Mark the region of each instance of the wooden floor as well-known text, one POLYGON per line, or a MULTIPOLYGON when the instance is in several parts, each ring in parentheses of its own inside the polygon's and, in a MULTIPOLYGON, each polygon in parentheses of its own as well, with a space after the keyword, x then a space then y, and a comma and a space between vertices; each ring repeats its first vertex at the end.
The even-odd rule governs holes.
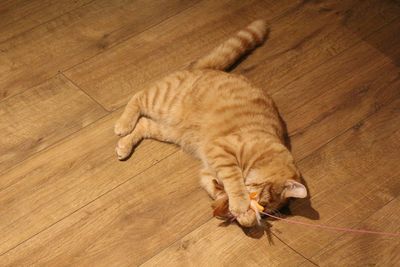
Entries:
POLYGON ((395 232, 400 230, 400 2, 392 0, 339 0, 335 1, 265 0, 232 1, 228 0, 160 0, 156 1, 100 0, 3 0, 0 6, 0 266, 138 266, 400 266, 400 238, 332 232, 270 220, 270 231, 245 233, 236 225, 224 227, 212 216, 209 199, 198 183, 199 163, 173 146, 152 141, 143 142, 129 161, 119 162, 113 152, 117 139, 113 134, 113 125, 131 95, 168 73, 183 68, 253 20, 263 18, 269 22, 271 31, 267 42, 232 71, 244 74, 257 85, 267 89, 275 100, 288 126, 293 152, 309 188, 311 198, 291 203, 287 213, 291 219, 312 223, 395 232))

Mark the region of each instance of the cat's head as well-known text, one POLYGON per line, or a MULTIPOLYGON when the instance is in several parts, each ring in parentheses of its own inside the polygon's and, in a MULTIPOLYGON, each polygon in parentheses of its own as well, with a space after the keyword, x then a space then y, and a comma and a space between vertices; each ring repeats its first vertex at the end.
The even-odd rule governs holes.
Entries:
MULTIPOLYGON (((301 176, 290 152, 282 145, 277 145, 268 158, 262 159, 253 166, 245 177, 245 184, 248 192, 250 193, 257 192, 257 202, 264 207, 266 212, 271 213, 280 209, 287 203, 290 198, 303 198, 307 197, 307 189, 301 182, 301 176)), ((235 219, 229 211, 229 202, 228 197, 224 191, 213 203, 212 206, 214 210, 214 216, 230 221, 235 219)), ((216 184, 217 188, 223 191, 223 185, 216 184)))
POLYGON ((301 182, 301 176, 290 152, 283 146, 278 149, 269 157, 263 160, 262 160, 251 169, 245 179, 245 182, 248 192, 257 192, 257 200, 260 205, 264 206, 265 210, 270 212, 277 211, 287 203, 290 198, 303 198, 307 197, 307 189, 301 182))

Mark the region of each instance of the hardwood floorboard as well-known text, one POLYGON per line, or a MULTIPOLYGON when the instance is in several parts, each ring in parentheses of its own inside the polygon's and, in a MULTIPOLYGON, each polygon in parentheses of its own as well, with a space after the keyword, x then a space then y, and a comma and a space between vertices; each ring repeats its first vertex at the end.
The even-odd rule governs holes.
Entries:
MULTIPOLYGON (((197 228, 199 242, 191 240, 183 243, 180 247, 185 255, 189 245, 194 251, 216 251, 222 254, 212 253, 214 258, 207 253, 192 259, 198 263, 211 263, 217 255, 221 255, 221 263, 232 263, 239 260, 239 251, 247 246, 256 255, 261 252, 263 260, 259 263, 267 263, 276 264, 281 256, 286 258, 283 264, 305 261, 300 255, 296 254, 278 240, 268 246, 268 251, 263 245, 268 244, 268 240, 264 237, 259 240, 247 239, 243 240, 244 234, 238 227, 233 225, 227 228, 217 226, 221 222, 214 219, 210 220, 211 212, 205 192, 199 187, 197 170, 199 164, 189 156, 181 152, 177 152, 105 195, 36 235, 22 244, 3 255, 1 259, 7 265, 29 265, 34 264, 58 265, 68 261, 70 265, 76 263, 81 265, 94 264, 98 266, 107 266, 111 264, 121 266, 136 265, 141 263, 189 232, 197 228), (223 257, 224 253, 221 249, 233 250, 237 252, 238 258, 223 257), (236 239, 240 246, 226 247, 217 245, 236 239), (58 248, 59 254, 50 246, 45 249, 38 244, 49 243, 58 248), (120 255, 131 255, 126 257, 120 255), (210 243, 215 244, 210 247, 210 243), (152 238, 156 235, 157 239, 152 238)), ((182 261, 163 262, 167 265, 186 263, 182 257, 182 261)))
MULTIPOLYGON (((82 146, 87 149, 94 149, 91 146, 87 147, 84 141, 93 136, 85 137, 86 128, 81 135, 79 141, 71 145, 59 145, 56 149, 61 148, 58 152, 50 150, 36 157, 23 166, 29 167, 27 169, 21 168, 6 174, 4 179, 0 179, 6 185, 12 185, 5 189, 2 196, 5 204, 3 211, 9 215, 3 225, 5 231, 9 233, 3 238, 7 241, 3 243, 4 252, 22 242, 27 238, 43 230, 48 226, 72 212, 72 210, 68 209, 65 202, 57 196, 63 192, 65 199, 70 207, 80 208, 85 202, 79 206, 76 202, 83 201, 80 199, 71 202, 70 198, 75 193, 80 192, 85 186, 81 181, 83 177, 78 178, 74 177, 79 169, 76 163, 70 159, 65 151, 71 151, 70 156, 78 157, 76 153, 78 146, 82 146), (58 154, 63 153, 63 160, 58 162, 53 162, 47 173, 43 173, 44 158, 53 158, 46 153, 53 153, 58 154), (31 206, 27 206, 25 201, 29 202, 33 199, 42 199, 31 206), (19 235, 17 236, 13 235, 11 229, 18 229, 19 235), (55 175, 58 177, 63 177, 62 181, 49 178, 55 175), (80 185, 73 189, 74 179, 80 185), (68 179, 68 171, 72 169, 73 173, 68 179), (53 198, 57 198, 57 203, 50 202, 53 198), (33 217, 30 213, 25 212, 36 211, 33 217), (32 221, 27 223, 26 218, 30 218, 32 221), (34 176, 41 172, 41 177, 34 176), (55 204, 54 211, 50 206, 55 204), (24 194, 20 196, 14 196, 20 193, 24 194), (60 210, 60 204, 64 206, 60 210), (65 187, 67 181, 69 186, 65 187), (26 183, 26 178, 30 183, 26 183), (71 147, 69 150, 65 147, 71 147), (41 219, 41 223, 34 223, 40 221, 41 219), (11 220, 12 224, 8 224, 11 220), (54 191, 49 188, 54 188, 54 191), (41 190, 37 187, 40 186, 41 190)), ((87 167, 88 163, 82 162, 82 167, 87 168, 90 173, 93 173, 92 166, 87 167)), ((89 128, 94 129, 93 132, 99 133, 98 123, 89 128)), ((102 150, 94 150, 90 153, 98 153, 102 150)), ((94 192, 92 200, 98 196, 94 192)), ((108 161, 110 153, 106 153, 108 161)), ((82 153, 88 152, 84 148, 82 153)), ((82 198, 86 198, 89 196, 83 195, 82 198)), ((91 189, 92 184, 87 186, 91 189)), ((89 198, 85 201, 90 202, 89 198)))
MULTIPOLYGON (((394 16, 388 9, 400 16, 400 7, 394 4, 387 4, 379 10, 370 4, 367 9, 364 5, 365 0, 359 1, 323 1, 315 3, 312 1, 297 12, 282 17, 272 23, 270 36, 264 46, 255 51, 254 55, 248 58, 239 65, 236 71, 243 74, 258 86, 264 87, 269 93, 273 95, 313 70, 317 71, 320 66, 334 57, 359 44, 362 38, 366 38, 382 28, 393 20, 394 16), (374 27, 357 31, 357 25, 372 20, 374 27), (358 18, 352 18, 357 14, 358 18)), ((370 1, 377 5, 381 4, 380 0, 370 1)), ((298 99, 304 102, 304 97, 298 99)))
POLYGON ((346 10, 342 23, 344 26, 362 38, 375 30, 379 30, 381 26, 389 23, 400 16, 400 3, 396 0, 372 0, 362 1, 357 1, 357 8, 350 10, 346 10))
POLYGON ((77 133, 72 135, 56 146, 37 154, 19 166, 0 176, 0 203, 0 213, 7 215, 0 217, 0 229, 3 233, 1 237, 0 254, 2 254, 30 237, 35 235, 111 190, 176 151, 175 146, 153 142, 146 142, 139 147, 131 159, 125 162, 118 162, 114 150, 117 139, 112 132, 113 125, 119 113, 114 113, 89 126, 77 133))
MULTIPOLYGON (((49 212, 53 211, 47 207, 44 209, 51 211, 49 212)), ((66 149, 62 147, 61 146, 60 151, 64 150, 66 149)), ((330 121, 328 119, 326 123, 328 123, 329 125, 330 121)), ((42 156, 45 158, 49 157, 46 155, 47 156, 42 156)), ((209 224, 213 225, 212 221, 211 223, 210 221, 209 224)), ((21 206, 21 203, 19 203, 18 206, 21 206)), ((202 211, 205 212, 202 214, 206 213, 206 210, 202 211)), ((64 227, 67 229, 69 229, 69 227, 64 227)), ((199 190, 198 188, 199 192, 201 192, 200 188, 199 190)), ((17 192, 22 190, 16 190, 17 192)), ((287 121, 290 123, 291 123, 291 121, 287 121)), ((178 159, 177 162, 180 162, 178 159)), ((386 61, 386 65, 388 64, 386 61)), ((293 124, 295 121, 294 119, 293 124)), ((54 208, 56 209, 59 207, 54 208)), ((193 172, 196 173, 196 171, 193 172)), ((93 128, 96 129, 98 128, 93 128)), ((267 259, 270 260, 272 259, 267 259)), ((388 73, 390 74, 390 72, 388 73)), ((390 77, 390 75, 388 76, 390 77)), ((384 75, 383 77, 385 77, 384 75)), ((23 204, 22 206, 24 206, 23 204)), ((212 225, 211 227, 213 227, 212 225)), ((208 210, 208 207, 207 208, 208 210)))
POLYGON ((96 57, 65 72, 67 76, 109 110, 117 109, 127 102, 132 94, 145 88, 157 79, 173 71, 183 68, 202 55, 206 53, 237 31, 252 21, 258 18, 272 19, 287 10, 294 6, 294 1, 282 1, 281 5, 271 4, 275 1, 234 1, 225 0, 221 1, 203 1, 168 20, 130 39, 99 57, 96 57), (177 27, 177 25, 185 25, 185 27, 177 27))
MULTIPOLYGON (((322 266, 367 266, 396 266, 400 261, 400 255, 398 252, 400 248, 400 239, 391 237, 380 237, 369 235, 360 236, 358 235, 343 235, 333 243, 323 249, 314 259, 322 266)), ((400 232, 400 218, 398 215, 400 212, 400 198, 398 197, 391 201, 381 209, 369 217, 363 222, 357 225, 358 228, 373 229, 385 232, 385 231, 400 232)))
POLYGON ((400 35, 394 33, 400 31, 400 17, 378 32, 369 38, 364 40, 369 44, 377 49, 386 56, 398 67, 400 67, 400 49, 398 45, 400 42, 400 35))
POLYGON ((398 68, 392 64, 390 60, 384 56, 378 51, 363 43, 334 58, 314 71, 302 77, 274 95, 273 96, 287 124, 292 143, 294 156, 299 159, 304 158, 315 150, 365 117, 370 115, 378 110, 384 105, 400 94, 399 89, 398 68))
POLYGON ((196 3, 196 1, 181 1, 177 0, 153 1, 142 0, 133 2, 124 0, 109 1, 105 0, 96 0, 91 3, 39 26, 25 33, 0 44, 0 72, 4 74, 0 76, 0 100, 14 95, 40 83, 56 75, 58 71, 62 71, 102 52, 134 35, 139 33, 182 11, 196 3))
POLYGON ((12 0, 10 1, 1 1, 0 6, 1 13, 0 20, 0 43, 5 41, 18 35, 26 32, 40 25, 56 18, 64 14, 82 6, 94 0, 69 0, 65 1, 51 0, 32 0, 28 1, 24 0, 12 0))
MULTIPOLYGON (((317 151, 298 163, 308 185, 311 196, 311 200, 298 201, 291 206, 291 212, 297 220, 306 221, 305 217, 316 220, 320 223, 337 226, 348 227, 354 227, 398 196, 400 191, 400 182, 398 177, 400 173, 398 147, 399 133, 397 125, 399 125, 399 111, 400 97, 395 100, 378 112, 353 127, 345 133, 317 151)), ((274 223, 274 231, 283 241, 291 246, 307 258, 311 258, 317 252, 341 236, 348 234, 329 232, 297 226, 278 223, 274 223)))
POLYGON ((246 236, 240 228, 235 225, 224 227, 218 226, 221 222, 217 220, 211 220, 201 226, 152 258, 145 262, 142 266, 203 266, 212 265, 216 263, 220 266, 294 266, 302 263, 306 266, 315 266, 301 256, 293 251, 278 239, 272 237, 269 241, 267 235, 262 235, 258 238, 253 238, 246 236))
MULTIPOLYGON (((251 20, 260 17, 269 20, 271 32, 265 45, 257 50, 238 66, 236 72, 243 73, 253 81, 256 85, 266 87, 270 93, 274 93, 290 82, 297 79, 325 61, 362 40, 342 27, 343 21, 353 13, 359 14, 358 0, 341 1, 339 5, 334 1, 328 1, 322 4, 311 2, 299 6, 292 3, 286 7, 279 5, 271 10, 270 3, 263 3, 249 4, 245 6, 240 2, 235 9, 226 7, 230 2, 218 1, 218 6, 205 2, 190 9, 131 39, 106 53, 100 57, 96 57, 67 71, 66 75, 101 103, 109 110, 115 109, 126 103, 133 93, 146 88, 150 83, 172 71, 182 68, 220 43, 251 20), (184 29, 175 29, 176 24, 191 25, 184 29), (124 60, 128 54, 132 61, 124 60), (207 20, 201 19, 207 13, 207 20), (197 23, 189 23, 188 20, 193 20, 197 23), (136 67, 140 61, 140 68, 136 67), (161 63, 154 66, 154 62, 161 63), (108 94, 113 91, 112 97, 108 94), (96 68, 96 72, 91 71, 96 68)), ((383 20, 373 19, 376 26, 364 31, 360 36, 366 36, 392 19, 392 13, 390 17, 383 20)), ((400 15, 400 8, 394 5, 387 5, 384 10, 389 9, 397 10, 400 15)), ((373 15, 375 10, 371 7, 368 14, 373 15)), ((357 25, 355 20, 351 25, 357 25)))
MULTIPOLYGON (((309 200, 295 202, 290 208, 295 220, 306 221, 306 218, 317 219, 326 224, 351 227, 359 224, 368 216, 381 208, 398 196, 400 189, 400 181, 396 178, 400 172, 400 168, 395 165, 398 160, 397 152, 399 148, 392 145, 399 137, 397 127, 400 116, 395 115, 399 112, 399 98, 364 122, 362 126, 355 127, 306 159, 300 162, 300 167, 304 173, 312 197, 310 206, 309 200), (387 153, 390 159, 389 163, 386 158, 378 162, 369 158, 379 158, 380 154, 387 153), (385 170, 389 175, 379 180, 379 174, 384 175, 385 170), (360 166, 369 169, 360 173, 360 166), (373 149, 369 148, 371 142, 375 143, 373 149), (343 161, 351 166, 342 165, 343 161)), ((261 259, 257 260, 257 264, 278 265, 311 265, 309 261, 302 261, 283 250, 270 250, 266 234, 259 240, 255 241, 248 237, 239 235, 235 227, 222 228, 224 233, 214 230, 216 222, 211 220, 154 257, 148 262, 149 266, 160 264, 173 265, 197 263, 210 264, 217 262, 224 264, 239 263, 238 266, 245 264, 248 258, 238 256, 245 254, 255 259, 258 254, 261 259), (232 239, 236 241, 234 246, 225 246, 216 244, 231 244, 232 239)), ((274 221, 272 226, 273 236, 272 241, 284 242, 306 257, 311 258, 312 254, 334 241, 339 237, 347 234, 332 232, 325 232, 319 229, 310 228, 274 221)), ((394 242, 386 249, 393 252, 399 242, 394 242)), ((323 257, 320 261, 315 261, 318 265, 324 263, 323 257)), ((343 263, 349 264, 352 260, 343 263)), ((358 263, 363 263, 362 258, 358 263)))
MULTIPOLYGON (((105 110, 62 76, 59 75, 42 84, 12 98, 0 102, 0 173, 4 173, 8 168, 12 167, 27 158, 31 155, 46 148, 67 136, 78 131, 108 113, 105 110)), ((3 186, 5 181, 0 182, 3 186)))
POLYGON ((211 212, 206 194, 200 187, 198 181, 198 163, 188 155, 181 152, 177 152, 108 193, 42 232, 2 256, 1 260, 7 265, 13 265, 18 266, 36 264, 59 265, 68 261, 71 264, 106 266, 120 266, 137 265, 144 259, 176 239, 199 226, 211 218, 211 212), (38 244, 53 244, 46 249, 38 244), (154 240, 154 235, 159 237, 154 240), (57 252, 52 248, 57 247, 57 252))

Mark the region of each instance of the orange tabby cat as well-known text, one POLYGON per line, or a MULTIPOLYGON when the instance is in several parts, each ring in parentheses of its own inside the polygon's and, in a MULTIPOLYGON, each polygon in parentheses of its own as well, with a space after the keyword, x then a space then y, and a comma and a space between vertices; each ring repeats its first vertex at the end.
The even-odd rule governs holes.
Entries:
POLYGON ((116 150, 119 159, 127 158, 136 144, 142 139, 147 138, 178 144, 186 151, 190 152, 202 161, 201 183, 213 199, 223 198, 225 193, 229 200, 229 211, 242 226, 249 227, 256 223, 255 213, 250 207, 249 192, 257 192, 259 197, 258 201, 269 211, 277 209, 290 197, 304 198, 307 194, 306 188, 300 182, 300 175, 291 154, 285 146, 283 140, 283 127, 278 113, 271 98, 261 89, 254 86, 243 76, 222 72, 235 62, 239 57, 262 43, 266 34, 266 23, 259 19, 216 48, 211 53, 192 64, 189 70, 178 71, 162 79, 149 88, 134 95, 127 105, 125 111, 115 125, 115 133, 123 138, 119 140, 116 150))

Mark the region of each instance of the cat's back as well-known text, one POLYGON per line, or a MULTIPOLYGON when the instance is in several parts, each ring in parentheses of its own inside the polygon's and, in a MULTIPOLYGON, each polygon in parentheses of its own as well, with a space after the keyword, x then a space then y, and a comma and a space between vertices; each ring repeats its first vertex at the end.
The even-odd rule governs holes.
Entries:
POLYGON ((255 87, 245 76, 213 70, 196 70, 194 71, 186 71, 185 74, 191 81, 191 86, 184 89, 180 105, 179 105, 185 115, 185 120, 193 125, 197 125, 206 132, 212 135, 231 131, 244 131, 249 128, 258 129, 267 129, 273 126, 273 128, 280 128, 280 125, 278 113, 272 100, 263 88, 255 87))
POLYGON ((275 109, 272 99, 263 88, 255 86, 245 77, 241 75, 212 70, 203 70, 195 72, 198 78, 197 79, 190 91, 193 103, 206 110, 203 112, 215 115, 221 115, 228 113, 236 114, 246 110, 252 110, 254 116, 257 112, 260 116, 265 111, 272 109, 275 109))
POLYGON ((188 70, 176 72, 166 77, 167 81, 177 77, 182 81, 182 86, 178 89, 178 93, 182 94, 182 100, 186 100, 181 104, 187 104, 206 108, 207 110, 211 110, 210 108, 217 106, 221 108, 231 102, 251 104, 255 99, 264 99, 267 105, 271 104, 272 100, 264 90, 255 86, 245 77, 241 75, 229 73, 223 71, 206 69, 204 70, 188 70))

